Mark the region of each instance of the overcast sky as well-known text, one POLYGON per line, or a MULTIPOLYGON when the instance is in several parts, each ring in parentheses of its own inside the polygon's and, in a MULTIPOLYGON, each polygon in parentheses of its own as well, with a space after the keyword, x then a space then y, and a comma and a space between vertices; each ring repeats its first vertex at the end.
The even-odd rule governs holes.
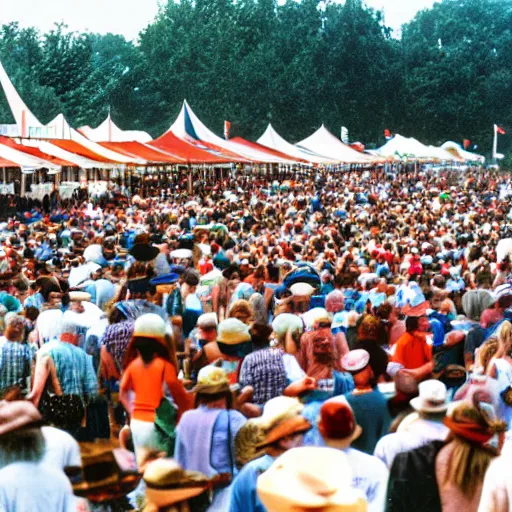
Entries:
MULTIPOLYGON (((146 26, 155 16, 158 10, 158 0, 0 0, 0 24, 17 21, 23 26, 36 26, 43 32, 48 30, 52 27, 54 22, 63 21, 68 25, 71 30, 104 33, 110 32, 122 34, 129 39, 136 39, 140 30, 146 26)), ((402 24, 408 21, 421 9, 431 6, 435 0, 366 0, 367 4, 375 8, 384 10, 386 23, 395 29, 399 29, 402 24)))

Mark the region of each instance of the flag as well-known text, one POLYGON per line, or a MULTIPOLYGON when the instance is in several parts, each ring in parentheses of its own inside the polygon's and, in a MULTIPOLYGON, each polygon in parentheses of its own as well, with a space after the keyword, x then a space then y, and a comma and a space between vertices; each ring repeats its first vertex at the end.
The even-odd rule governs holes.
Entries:
POLYGON ((502 155, 498 153, 498 134, 504 135, 506 132, 502 128, 495 124, 494 125, 494 130, 493 151, 493 157, 494 159, 498 159, 503 156, 502 155))
POLYGON ((231 126, 231 123, 228 121, 224 121, 224 136, 227 141, 229 138, 229 134, 231 126))
POLYGON ((471 143, 472 142, 468 139, 464 139, 463 142, 463 147, 466 151, 468 149, 471 143))
POLYGON ((349 133, 347 128, 346 127, 342 127, 341 130, 341 139, 343 143, 348 144, 349 142, 349 133))
POLYGON ((391 139, 392 137, 391 133, 389 129, 385 129, 384 132, 384 136, 386 139, 387 140, 391 139))

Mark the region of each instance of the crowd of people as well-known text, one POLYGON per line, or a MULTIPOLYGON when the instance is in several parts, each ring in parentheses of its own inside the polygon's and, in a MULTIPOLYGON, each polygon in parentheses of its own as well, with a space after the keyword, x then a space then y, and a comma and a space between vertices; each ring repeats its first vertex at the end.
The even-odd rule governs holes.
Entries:
POLYGON ((303 511, 447 511, 504 512, 512 510, 512 479, 506 468, 512 453, 512 240, 512 176, 495 170, 385 170, 344 173, 314 171, 275 179, 238 173, 188 189, 186 181, 173 188, 134 190, 133 195, 112 185, 104 197, 89 201, 84 192, 63 203, 56 194, 44 204, 5 209, 0 234, 0 511, 201 511, 252 512, 303 511))

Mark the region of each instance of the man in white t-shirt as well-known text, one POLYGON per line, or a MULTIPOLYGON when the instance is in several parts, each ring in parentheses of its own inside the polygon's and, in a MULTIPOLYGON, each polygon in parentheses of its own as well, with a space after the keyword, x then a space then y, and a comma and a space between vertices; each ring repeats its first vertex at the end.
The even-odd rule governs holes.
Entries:
POLYGON ((43 426, 41 430, 46 444, 43 462, 59 469, 63 469, 67 467, 81 467, 82 463, 81 458, 80 447, 77 441, 68 433, 62 430, 49 426, 43 426))
POLYGON ((347 455, 353 474, 353 487, 364 492, 368 503, 368 512, 382 512, 385 508, 389 472, 384 463, 377 458, 350 447, 351 443, 361 435, 362 429, 357 423, 352 409, 344 396, 339 396, 328 400, 321 406, 318 428, 327 446, 341 450, 347 455))
POLYGON ((61 469, 45 461, 45 438, 39 426, 42 418, 35 406, 27 401, 8 402, 0 401, 0 511, 5 512, 19 512, 23 511, 38 512, 77 512, 77 500, 73 494, 71 483, 61 469))
POLYGON ((389 434, 381 438, 375 448, 374 455, 385 463, 390 469, 397 455, 420 447, 432 441, 444 441, 450 431, 442 422, 448 407, 447 392, 446 386, 441 382, 436 380, 428 380, 419 384, 419 396, 409 402, 416 412, 410 414, 401 423, 396 433, 389 434))

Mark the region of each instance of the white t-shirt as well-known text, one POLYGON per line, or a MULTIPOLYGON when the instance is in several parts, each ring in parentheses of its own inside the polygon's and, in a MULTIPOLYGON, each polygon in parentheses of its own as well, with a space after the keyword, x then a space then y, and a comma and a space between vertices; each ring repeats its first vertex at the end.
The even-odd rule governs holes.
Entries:
POLYGON ((510 512, 512 504, 512 478, 510 475, 510 467, 511 459, 507 456, 502 455, 492 461, 486 473, 484 481, 480 503, 478 512, 510 512))
POLYGON ((439 440, 444 441, 449 433, 449 429, 442 423, 418 417, 410 423, 407 422, 408 418, 414 419, 415 412, 403 420, 407 423, 402 430, 396 433, 389 434, 380 439, 375 448, 374 455, 386 464, 385 465, 390 469, 394 460, 397 455, 420 447, 432 441, 439 440))
POLYGON ((295 382, 295 381, 303 379, 306 375, 300 366, 295 356, 285 353, 283 355, 283 361, 287 378, 291 382, 295 382))
POLYGON ((58 469, 63 469, 67 467, 78 467, 82 466, 80 449, 79 445, 75 439, 68 433, 59 429, 49 426, 43 426, 41 429, 45 440, 46 448, 42 463, 47 464, 58 469))
POLYGON ((352 448, 349 448, 342 451, 347 455, 353 474, 353 487, 362 491, 366 497, 368 504, 368 512, 381 512, 385 510, 386 506, 387 489, 389 476, 389 472, 384 463, 377 458, 360 451, 352 448))
POLYGON ((77 500, 73 494, 71 484, 63 471, 42 463, 18 462, 9 465, 0 470, 0 512, 76 512, 77 506, 77 500))

